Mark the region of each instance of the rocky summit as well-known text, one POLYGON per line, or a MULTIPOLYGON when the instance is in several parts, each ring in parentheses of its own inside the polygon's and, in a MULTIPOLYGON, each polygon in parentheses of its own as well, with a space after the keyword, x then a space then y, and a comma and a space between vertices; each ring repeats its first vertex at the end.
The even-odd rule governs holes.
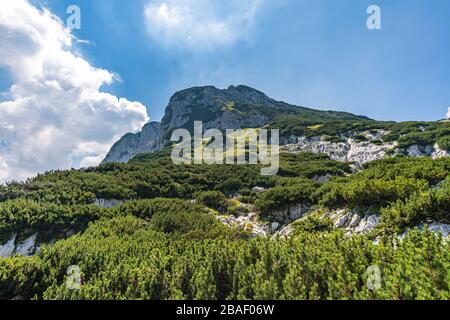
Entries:
POLYGON ((363 164, 392 155, 404 154, 408 156, 429 156, 436 158, 449 156, 448 136, 450 133, 449 122, 412 122, 398 123, 372 120, 366 117, 344 112, 316 110, 293 105, 270 98, 262 92, 244 85, 240 85, 221 90, 212 86, 196 87, 177 92, 171 97, 161 122, 150 122, 143 127, 141 132, 127 134, 114 144, 102 163, 125 163, 138 154, 158 152, 168 144, 171 132, 177 128, 193 129, 194 121, 202 121, 204 130, 216 128, 223 131, 227 129, 264 128, 280 129, 282 147, 282 151, 297 153, 302 152, 325 153, 335 160, 353 163, 356 168, 363 164))

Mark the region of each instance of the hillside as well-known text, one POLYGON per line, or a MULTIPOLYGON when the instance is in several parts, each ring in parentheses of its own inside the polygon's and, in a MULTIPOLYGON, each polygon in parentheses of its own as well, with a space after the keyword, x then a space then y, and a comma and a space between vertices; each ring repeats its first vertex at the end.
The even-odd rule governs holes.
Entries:
POLYGON ((240 86, 221 90, 210 87, 189 89, 173 95, 162 123, 147 124, 141 133, 127 135, 114 146, 109 156, 118 160, 87 169, 54 171, 39 175, 25 182, 14 182, 0 186, 0 299, 320 299, 450 299, 450 237, 450 191, 449 122, 380 122, 345 113, 307 109, 275 101, 253 89, 240 86), (260 165, 174 165, 169 156, 172 149, 164 143, 170 130, 180 125, 188 128, 199 115, 210 126, 235 124, 236 128, 256 126, 279 127, 284 138, 278 176, 260 176, 260 165), (68 269, 74 265, 81 271, 78 287, 68 286, 68 269), (215 116, 196 110, 194 106, 207 106, 215 116), (381 275, 375 284, 371 282, 374 268, 381 275))

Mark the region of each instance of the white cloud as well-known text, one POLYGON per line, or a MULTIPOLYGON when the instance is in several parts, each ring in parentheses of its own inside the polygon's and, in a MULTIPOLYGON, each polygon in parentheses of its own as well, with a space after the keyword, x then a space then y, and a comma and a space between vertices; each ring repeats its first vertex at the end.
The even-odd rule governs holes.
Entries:
POLYGON ((0 140, 2 141, 0 151, 0 182, 12 179, 22 179, 46 170, 97 164, 106 153, 115 140, 125 133, 139 129, 148 119, 145 106, 138 102, 133 102, 100 91, 100 86, 112 83, 117 77, 114 73, 94 67, 87 61, 73 52, 72 42, 74 38, 59 19, 47 10, 39 10, 25 0, 1 1, 0 21, 0 66, 8 70, 14 83, 6 94, 7 100, 0 103, 0 140))
POLYGON ((448 107, 448 112, 447 110, 446 118, 450 120, 450 107, 448 107))
POLYGON ((210 50, 222 47, 229 47, 241 40, 246 40, 251 35, 256 19, 264 0, 248 0, 244 1, 238 0, 150 0, 146 5, 144 13, 148 31, 153 40, 167 48, 184 48, 195 51, 210 50))

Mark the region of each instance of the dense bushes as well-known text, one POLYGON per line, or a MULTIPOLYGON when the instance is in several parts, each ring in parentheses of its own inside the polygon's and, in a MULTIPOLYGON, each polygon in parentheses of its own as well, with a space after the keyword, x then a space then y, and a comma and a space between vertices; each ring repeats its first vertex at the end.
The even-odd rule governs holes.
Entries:
POLYGON ((133 215, 137 217, 142 219, 149 220, 156 214, 167 213, 177 213, 182 212, 190 214, 191 213, 206 213, 206 210, 203 206, 194 204, 194 203, 180 199, 173 199, 155 198, 157 199, 141 200, 136 200, 127 202, 122 205, 117 207, 112 210, 115 215, 133 215))
MULTIPOLYGON (((143 163, 135 159, 128 164, 105 164, 98 167, 80 170, 54 171, 39 175, 35 178, 23 183, 14 183, 0 187, 0 201, 23 198, 39 202, 49 202, 62 205, 85 204, 93 203, 95 198, 114 199, 149 199, 161 197, 170 198, 192 199, 197 194, 204 191, 219 191, 227 196, 250 191, 254 186, 273 187, 279 177, 265 177, 260 175, 261 165, 223 165, 219 166, 199 165, 174 165, 166 155, 160 156, 154 155, 150 157, 138 157, 143 163)), ((280 163, 280 176, 311 178, 325 174, 340 175, 350 172, 350 167, 346 164, 330 160, 328 156, 308 154, 299 155, 281 154, 280 163)))
POLYGON ((278 175, 281 177, 298 177, 311 179, 320 176, 331 175, 340 176, 351 172, 350 166, 346 163, 330 160, 329 156, 322 154, 302 153, 300 154, 281 154, 280 161, 280 169, 278 175))
POLYGON ((438 146, 442 149, 445 150, 450 151, 450 135, 447 135, 442 137, 437 141, 438 146))
POLYGON ((434 122, 430 123, 424 122, 407 122, 405 123, 399 123, 391 128, 391 134, 398 134, 399 148, 407 148, 412 145, 426 146, 441 142, 440 147, 448 151, 446 143, 445 143, 450 135, 450 122, 434 122))
POLYGON ((14 257, 6 259, 0 257, 0 299, 31 299, 35 297, 35 295, 42 295, 42 292, 46 289, 44 277, 44 273, 42 261, 36 257, 28 258, 18 257, 14 257))
POLYGON ((394 201, 406 198, 417 192, 422 191, 428 188, 427 181, 415 179, 407 178, 400 176, 392 180, 376 179, 369 180, 356 178, 344 183, 337 182, 327 184, 318 192, 321 193, 321 204, 331 208, 344 206, 359 207, 366 207, 370 206, 381 207, 385 206, 394 201))
POLYGON ((106 210, 93 205, 81 205, 65 206, 48 203, 39 203, 32 201, 20 199, 16 200, 12 200, 0 203, 0 240, 8 236, 9 233, 30 229, 34 231, 51 231, 55 234, 66 229, 74 231, 83 229, 87 226, 89 222, 94 221, 105 215, 106 210))
POLYGON ((307 204, 312 204, 314 200, 313 198, 313 194, 316 188, 315 183, 311 181, 309 182, 305 182, 294 186, 282 187, 282 186, 273 188, 266 191, 260 194, 256 200, 255 204, 259 211, 263 213, 268 213, 272 210, 281 210, 287 207, 292 204, 296 204, 300 203, 307 204))
POLYGON ((197 201, 202 204, 206 206, 222 212, 226 211, 227 208, 229 204, 228 202, 229 202, 228 198, 222 193, 217 191, 206 191, 200 193, 197 198, 197 201))
POLYGON ((435 192, 429 191, 450 175, 450 159, 410 158, 390 158, 367 164, 364 170, 352 175, 338 177, 320 185, 307 178, 311 175, 323 172, 323 168, 338 175, 344 174, 349 166, 329 160, 326 155, 304 154, 283 154, 281 158, 282 176, 270 177, 261 177, 255 166, 175 166, 159 158, 145 163, 135 163, 126 165, 110 164, 95 169, 60 171, 42 175, 22 185, 15 183, 2 187, 0 191, 5 198, 20 198, 0 203, 0 239, 5 240, 14 230, 54 230, 58 232, 70 229, 83 230, 90 221, 94 221, 105 215, 131 215, 149 220, 155 212, 178 212, 193 213, 205 211, 203 205, 224 212, 236 212, 237 208, 224 194, 231 195, 237 192, 242 194, 239 200, 257 204, 257 208, 264 214, 274 210, 281 210, 293 204, 320 205, 330 208, 351 207, 371 207, 377 210, 383 208, 382 213, 393 228, 412 224, 425 219, 445 219, 445 211, 421 202, 435 201, 435 192), (90 195, 96 187, 113 185, 117 182, 116 190, 126 186, 133 198, 142 196, 156 199, 133 200, 118 208, 111 210, 98 208, 92 205, 74 204, 92 201, 92 196, 81 196, 78 200, 70 198, 78 194, 90 195), (250 191, 255 186, 269 187, 268 191, 258 194, 250 191), (65 186, 55 194, 61 195, 52 201, 53 189, 65 186), (198 198, 198 205, 180 200, 198 198), (164 171, 165 179, 151 170, 164 171), (73 184, 72 193, 63 193, 73 184), (159 196, 170 197, 171 201, 161 200, 159 196))
POLYGON ((401 229, 408 226, 414 226, 427 221, 437 221, 443 223, 450 223, 450 185, 445 185, 443 188, 430 190, 418 193, 404 200, 399 200, 387 207, 381 210, 382 216, 382 223, 385 225, 395 229, 397 228, 401 229))
POLYGON ((357 207, 367 207, 371 206, 379 208, 388 206, 389 204, 398 200, 405 200, 418 193, 428 190, 449 176, 450 168, 450 159, 445 158, 436 160, 428 158, 406 158, 399 157, 395 158, 385 159, 370 163, 365 166, 364 170, 348 177, 334 179, 324 184, 317 192, 316 197, 321 204, 330 207, 350 206, 357 207))
POLYGON ((376 246, 372 241, 360 236, 349 238, 337 231, 325 234, 305 232, 300 232, 295 238, 288 240, 255 239, 251 241, 220 239, 191 240, 156 231, 141 220, 131 217, 123 217, 105 221, 101 221, 90 227, 85 233, 57 243, 53 247, 47 248, 31 261, 27 258, 0 259, 0 277, 8 286, 0 285, 0 298, 21 295, 28 297, 34 294, 49 299, 289 299, 450 299, 447 273, 450 267, 450 255, 447 244, 433 234, 413 232, 400 242, 385 238, 376 246), (81 270, 82 284, 80 290, 70 290, 65 285, 67 267, 77 264, 81 270), (380 269, 381 282, 378 290, 370 290, 367 285, 370 275, 367 270, 371 265, 380 269))
POLYGON ((179 199, 170 199, 158 198, 149 200, 137 200, 128 202, 111 210, 111 215, 116 216, 134 216, 145 220, 151 228, 158 231, 176 236, 185 236, 190 238, 203 239, 226 237, 232 238, 239 237, 247 237, 247 234, 241 230, 235 230, 227 228, 217 221, 205 206, 188 201, 179 199))
POLYGON ((430 185, 434 185, 445 179, 449 175, 450 169, 450 158, 443 158, 435 160, 426 157, 422 158, 394 157, 396 158, 389 158, 369 163, 365 165, 365 170, 357 173, 354 177, 362 179, 394 179, 399 176, 404 176, 402 177, 427 180, 430 185))

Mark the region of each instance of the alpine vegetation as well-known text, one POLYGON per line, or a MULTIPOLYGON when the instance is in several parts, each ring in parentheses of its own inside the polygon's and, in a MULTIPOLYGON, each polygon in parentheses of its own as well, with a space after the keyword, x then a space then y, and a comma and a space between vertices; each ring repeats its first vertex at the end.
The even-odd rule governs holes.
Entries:
POLYGON ((268 129, 250 129, 242 130, 226 129, 225 140, 222 132, 218 129, 209 129, 203 133, 203 125, 201 121, 194 121, 194 136, 186 129, 176 129, 172 134, 170 142, 180 142, 174 146, 171 155, 172 161, 176 164, 214 164, 243 165, 248 164, 255 165, 259 163, 270 166, 266 168, 261 168, 261 175, 276 175, 279 168, 279 130, 275 129, 270 130, 270 141, 268 141, 268 129))

